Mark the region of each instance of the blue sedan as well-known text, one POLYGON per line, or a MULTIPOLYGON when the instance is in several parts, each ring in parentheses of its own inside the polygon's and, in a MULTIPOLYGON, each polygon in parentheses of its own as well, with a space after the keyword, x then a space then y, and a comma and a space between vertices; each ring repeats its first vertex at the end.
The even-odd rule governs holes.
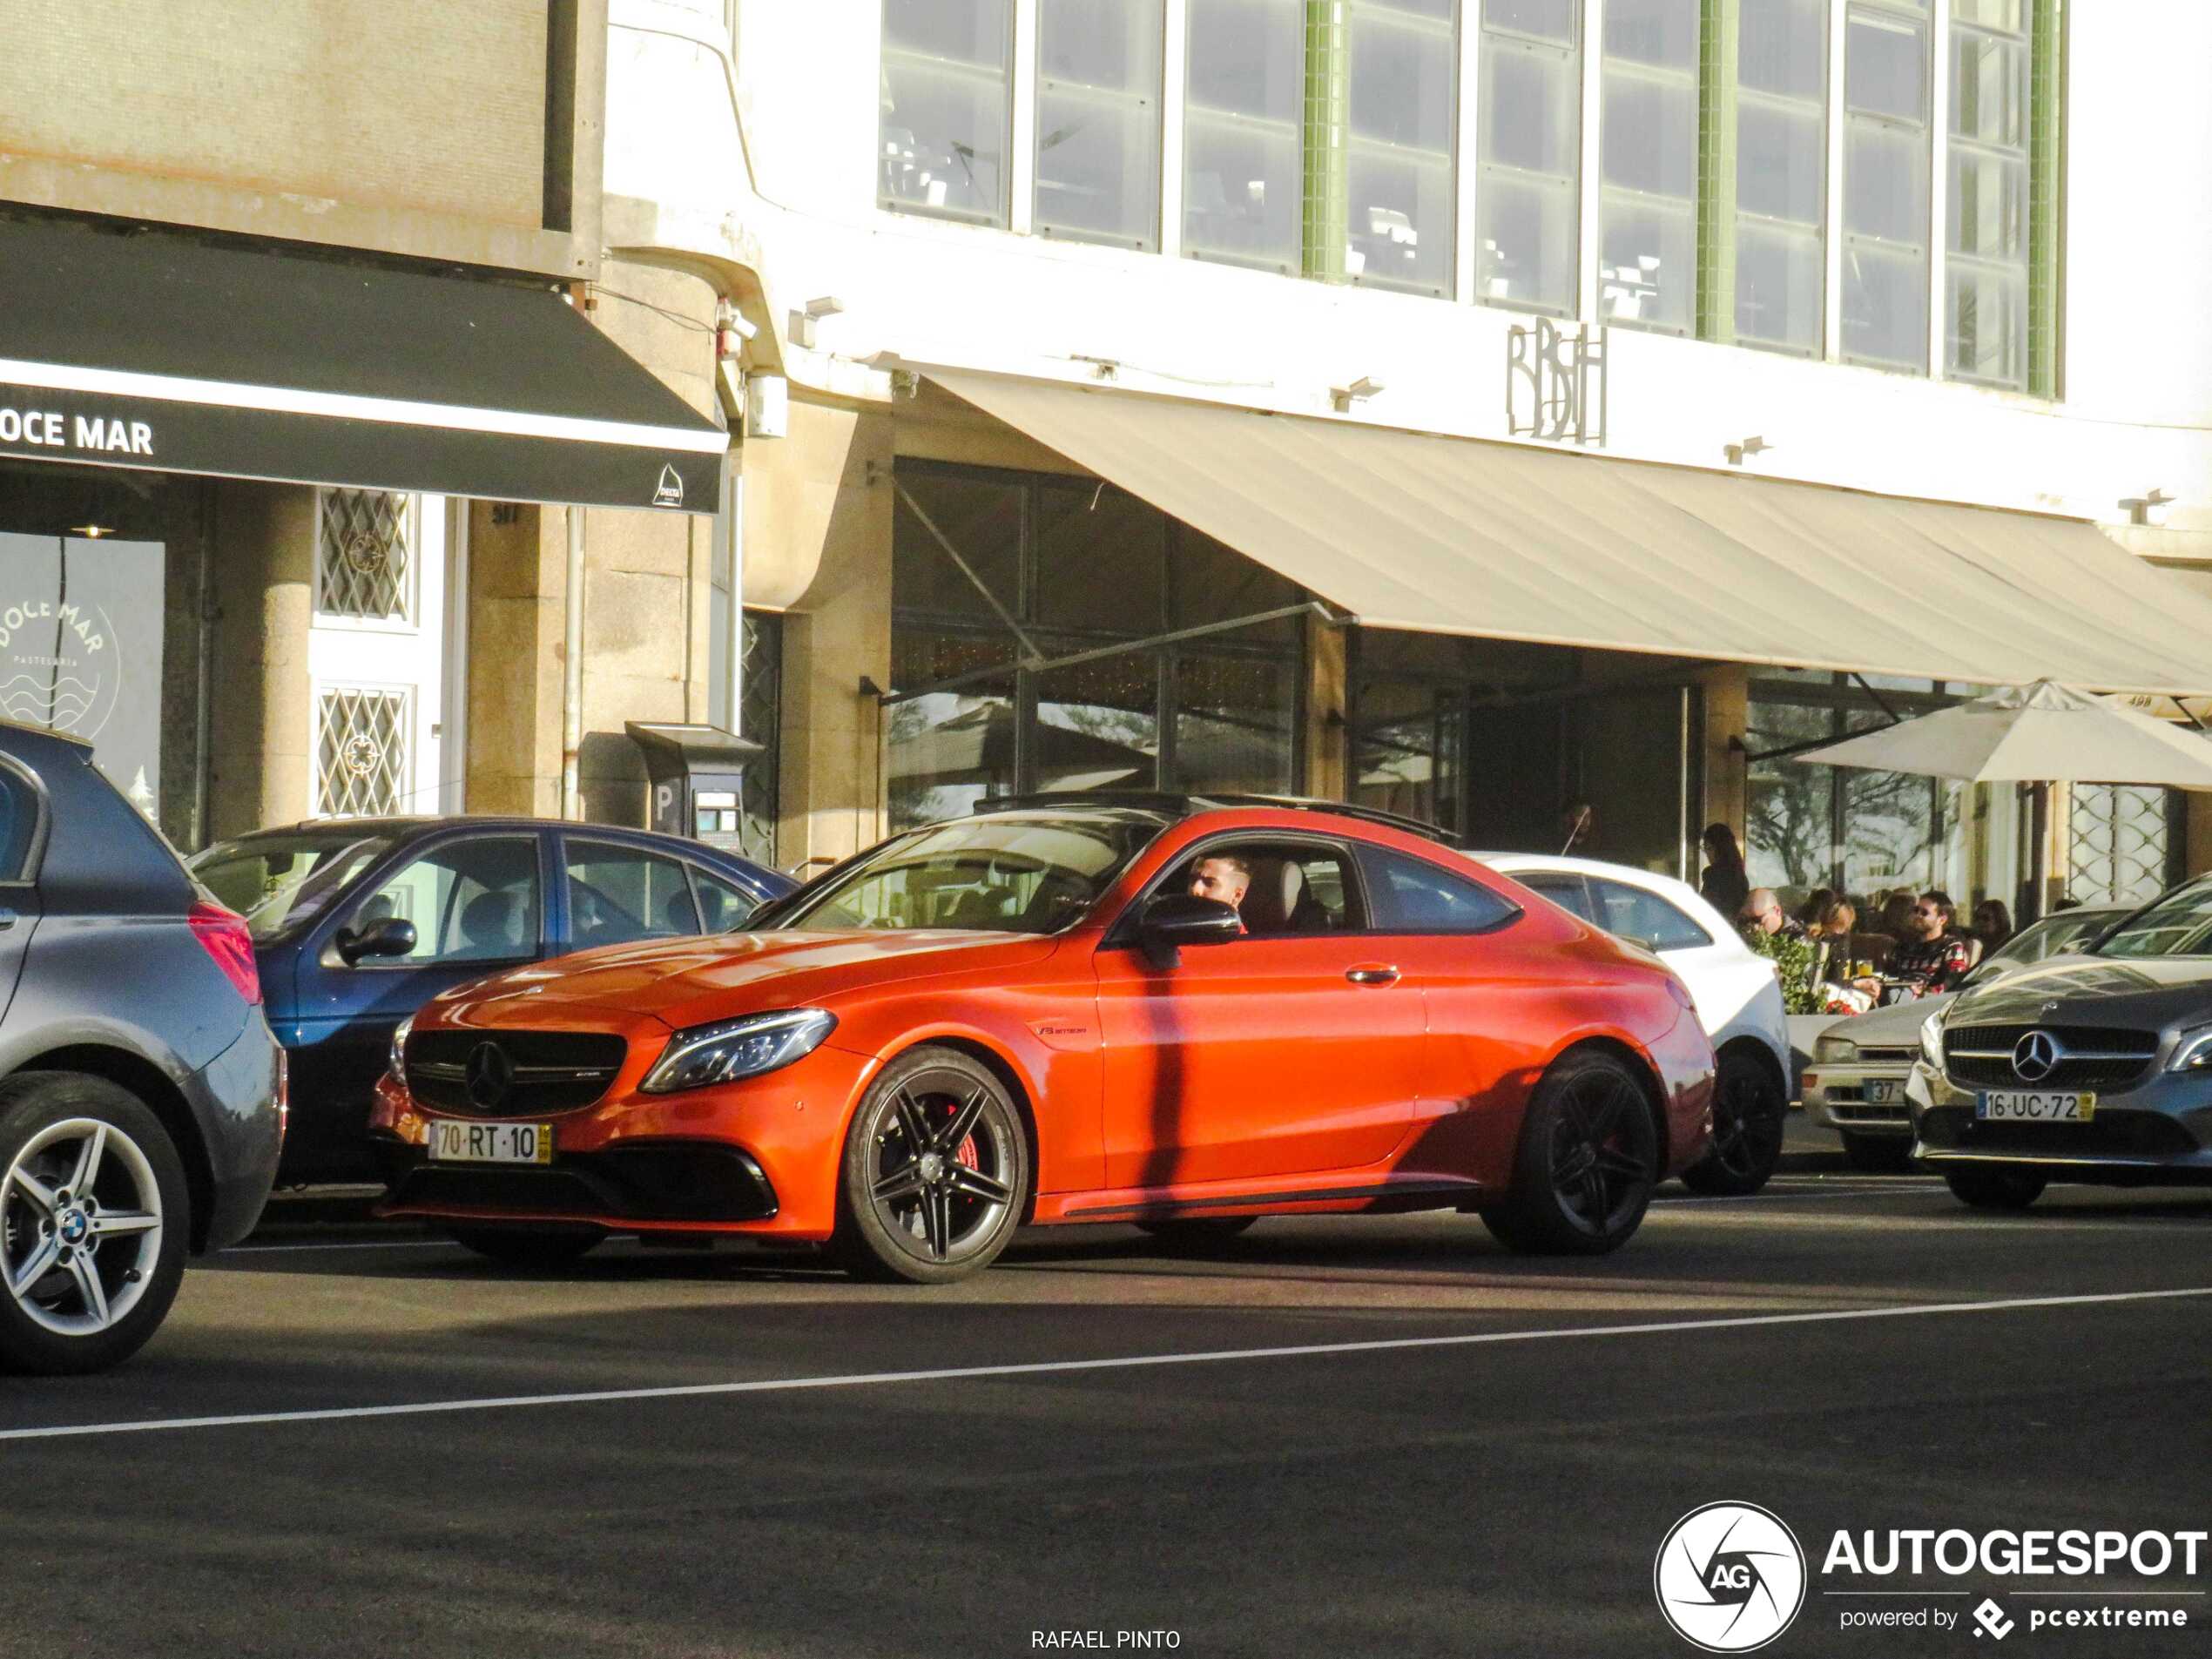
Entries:
POLYGON ((321 820, 257 833, 212 846, 188 861, 194 875, 223 902, 246 915, 255 943, 268 1021, 290 1056, 292 1113, 279 1180, 293 1183, 376 1179, 365 1131, 371 1096, 398 1022, 442 990, 506 968, 602 945, 732 930, 797 884, 774 871, 698 842, 651 833, 556 820, 462 817, 321 820))

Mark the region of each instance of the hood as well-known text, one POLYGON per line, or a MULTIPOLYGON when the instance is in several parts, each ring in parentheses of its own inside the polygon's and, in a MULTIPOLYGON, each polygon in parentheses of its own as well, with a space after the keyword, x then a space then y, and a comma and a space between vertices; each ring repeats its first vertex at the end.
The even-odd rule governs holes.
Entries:
POLYGON ((2071 1024, 2154 1031, 2212 1022, 2212 957, 2116 958, 2076 955, 2058 957, 2010 974, 1993 985, 1964 992, 1951 1008, 1946 1023, 1953 1028, 1972 1024, 2071 1024))
POLYGON ((1931 1015, 1951 1006, 1957 999, 1952 995, 1936 995, 1872 1010, 1834 1022, 1819 1032, 1822 1037, 1832 1035, 1865 1047, 1918 1049, 1921 1028, 1931 1015))
POLYGON ((1056 942, 1050 937, 968 931, 917 929, 744 933, 639 941, 586 951, 516 969, 448 994, 457 1003, 505 1003, 502 1025, 528 1022, 520 1011, 597 1009, 652 1016, 676 1028, 772 1008, 824 1004, 883 984, 958 972, 1003 968, 1050 954, 1056 942))

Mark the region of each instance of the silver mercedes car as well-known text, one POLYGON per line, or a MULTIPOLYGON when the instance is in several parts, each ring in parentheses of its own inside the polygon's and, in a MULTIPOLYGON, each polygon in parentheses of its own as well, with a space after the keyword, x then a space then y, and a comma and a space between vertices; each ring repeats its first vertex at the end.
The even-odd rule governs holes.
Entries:
POLYGON ((2086 953, 2056 959, 1966 990, 1925 1022, 1907 1092, 1918 1156, 1944 1176, 1956 1197, 1975 1208, 2025 1209, 2054 1181, 2113 1185, 2212 1184, 2212 875, 2187 882, 2117 923, 2086 953))
MULTIPOLYGON (((1871 1172, 1900 1172, 1910 1167, 1913 1133, 1906 1103, 1906 1082, 1919 1055, 1919 1032, 1930 1015, 1947 1008, 1958 992, 1905 1002, 1838 1020, 1822 1032, 1814 1042, 1812 1064, 1801 1076, 1802 1099, 1809 1123, 1838 1131, 1844 1154, 1854 1168, 1871 1172)), ((2130 911, 2126 907, 2077 907, 2033 923, 1973 968, 1962 982, 1960 992, 1982 986, 2027 965, 2074 950, 2130 911)))

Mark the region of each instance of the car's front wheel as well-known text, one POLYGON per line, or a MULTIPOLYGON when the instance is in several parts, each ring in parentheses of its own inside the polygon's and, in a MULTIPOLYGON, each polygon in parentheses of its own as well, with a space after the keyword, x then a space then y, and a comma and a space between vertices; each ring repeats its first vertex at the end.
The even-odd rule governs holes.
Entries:
POLYGON ((1683 1183, 1694 1191, 1708 1195, 1741 1197, 1756 1193, 1768 1182, 1779 1163, 1788 1104, 1780 1078, 1757 1055, 1738 1049, 1720 1055, 1714 1089, 1714 1125, 1710 1147, 1705 1157, 1683 1174, 1683 1183))
POLYGON ((114 1366, 137 1351, 162 1323, 181 1282, 189 1228, 187 1190, 180 1156, 161 1123, 140 1100, 113 1082, 78 1073, 23 1073, 0 1082, 0 1365, 17 1371, 51 1374, 81 1374, 114 1366))
POLYGON ((537 1271, 556 1270, 577 1261, 603 1241, 604 1235, 593 1230, 547 1230, 486 1226, 453 1225, 447 1229, 453 1238, 466 1248, 504 1265, 537 1271))
POLYGON ((1513 1250, 1534 1253, 1599 1255, 1615 1250, 1637 1231, 1659 1175, 1657 1123, 1641 1081, 1625 1061, 1606 1051, 1589 1049, 1568 1055, 1547 1073, 1532 1095, 1522 1127, 1513 1189, 1501 1203, 1481 1206, 1477 1212, 1493 1235, 1513 1250))
POLYGON ((2038 1170, 2023 1166, 1996 1163, 1946 1165, 1942 1171, 1946 1182, 1955 1197, 1971 1208, 2016 1211, 2029 1208, 2047 1186, 2047 1177, 2038 1170))
POLYGON ((832 1247, 855 1277, 925 1284, 952 1283, 985 1267, 1002 1251, 1021 1223, 1031 1180, 1028 1145, 1021 1116, 1005 1085, 987 1067, 959 1050, 927 1045, 901 1056, 885 1069, 856 1112, 841 1163, 839 1222, 832 1247))

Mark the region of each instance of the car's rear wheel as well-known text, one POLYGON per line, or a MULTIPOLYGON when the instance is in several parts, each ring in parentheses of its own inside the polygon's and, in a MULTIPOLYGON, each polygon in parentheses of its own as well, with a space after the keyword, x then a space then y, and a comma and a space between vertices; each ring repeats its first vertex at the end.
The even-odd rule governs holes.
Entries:
POLYGON ((1843 1131, 1841 1138, 1844 1157, 1854 1170, 1867 1173, 1905 1173, 1912 1166, 1912 1141, 1910 1136, 1878 1136, 1843 1131))
POLYGON ((1946 1164, 1942 1172, 1946 1182, 1955 1197, 1971 1208, 2014 1211, 2027 1210, 2044 1191, 2049 1177, 2037 1169, 2005 1164, 1946 1164))
POLYGON ((145 1103, 115 1082, 79 1073, 24 1073, 0 1082, 0 1365, 18 1371, 57 1375, 88 1372, 115 1365, 139 1349, 163 1321, 181 1282, 189 1226, 187 1191, 181 1159, 165 1129, 145 1103))
POLYGON ((867 1094, 849 1132, 841 1167, 839 1223, 832 1247, 855 1277, 925 1284, 950 1283, 982 1269, 1001 1251, 1021 1223, 1031 1180, 1028 1146, 1019 1112, 1005 1085, 988 1069, 961 1051, 927 1045, 893 1061, 867 1094))
POLYGON ((536 1270, 555 1270, 577 1261, 601 1243, 605 1235, 596 1231, 511 1228, 491 1226, 450 1225, 448 1230, 452 1238, 467 1248, 503 1265, 536 1270))
POLYGON ((1710 1147, 1704 1157, 1683 1174, 1683 1184, 1700 1194, 1740 1197, 1757 1192, 1773 1175, 1781 1154, 1787 1105, 1784 1087, 1773 1070, 1756 1055, 1738 1049, 1720 1055, 1714 1089, 1714 1126, 1710 1147))
POLYGON ((1658 1129, 1641 1080, 1626 1062, 1608 1051, 1587 1049, 1568 1055, 1549 1070, 1534 1090, 1523 1123, 1512 1191, 1499 1204, 1480 1207, 1478 1213, 1494 1236, 1514 1250, 1533 1253, 1595 1255, 1615 1251, 1637 1231, 1659 1175, 1658 1129))
POLYGON ((1223 1242, 1245 1232, 1258 1217, 1252 1216, 1231 1217, 1180 1217, 1135 1223, 1137 1229, 1169 1244, 1197 1247, 1223 1242))

